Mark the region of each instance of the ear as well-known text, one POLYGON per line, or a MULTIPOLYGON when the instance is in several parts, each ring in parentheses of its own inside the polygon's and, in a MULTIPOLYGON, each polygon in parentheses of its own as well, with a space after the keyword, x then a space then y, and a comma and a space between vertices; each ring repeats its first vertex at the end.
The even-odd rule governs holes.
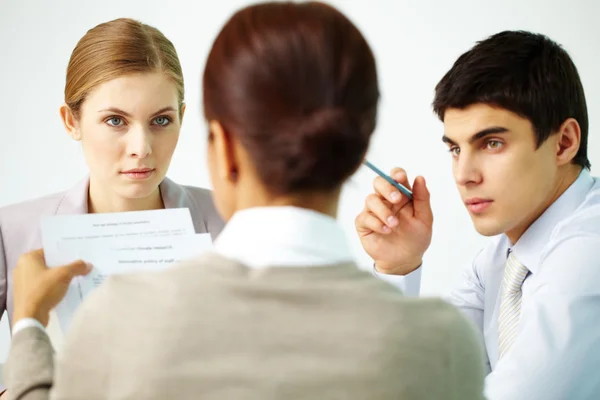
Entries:
POLYGON ((209 125, 212 143, 214 147, 214 155, 216 163, 217 174, 221 179, 233 182, 237 182, 238 164, 235 155, 234 145, 229 134, 225 131, 220 122, 214 120, 209 122, 209 125))
POLYGON ((182 123, 184 114, 185 114, 186 106, 185 102, 184 104, 183 102, 181 106, 180 119, 180 124, 182 123))
POLYGON ((577 121, 573 118, 569 118, 561 125, 557 133, 557 153, 556 153, 558 165, 562 165, 569 164, 576 155, 580 147, 581 133, 580 127, 577 121))
POLYGON ((73 139, 79 141, 81 140, 81 135, 79 131, 79 126, 78 122, 69 106, 67 104, 63 104, 60 108, 60 115, 66 130, 69 135, 73 139))

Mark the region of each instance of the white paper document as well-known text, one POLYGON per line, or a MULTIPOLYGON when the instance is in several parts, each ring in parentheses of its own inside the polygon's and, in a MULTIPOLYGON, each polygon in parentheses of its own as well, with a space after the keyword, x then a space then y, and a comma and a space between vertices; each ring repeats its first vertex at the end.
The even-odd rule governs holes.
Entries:
POLYGON ((136 237, 165 237, 193 235, 195 232, 189 209, 185 208, 173 209, 144 211, 116 213, 70 215, 60 215, 42 218, 41 222, 42 244, 44 249, 47 265, 52 266, 61 265, 73 261, 72 255, 59 251, 59 246, 64 243, 87 242, 98 240, 131 238, 136 237))
POLYGON ((85 297, 105 280, 109 275, 145 271, 156 271, 164 269, 182 260, 192 258, 212 249, 211 234, 196 234, 189 210, 184 208, 174 209, 116 213, 72 215, 61 215, 43 218, 41 222, 42 242, 47 263, 49 267, 64 265, 80 258, 94 266, 91 273, 84 277, 78 277, 72 282, 65 298, 58 306, 56 310, 62 333, 66 332, 77 308, 85 297))

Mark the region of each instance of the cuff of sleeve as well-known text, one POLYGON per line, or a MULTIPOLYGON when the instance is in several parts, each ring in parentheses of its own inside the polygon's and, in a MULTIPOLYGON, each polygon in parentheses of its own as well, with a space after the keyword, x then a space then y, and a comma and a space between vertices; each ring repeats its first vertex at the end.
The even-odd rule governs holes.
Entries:
POLYGON ((32 327, 36 327, 40 329, 45 332, 45 327, 38 320, 31 318, 24 318, 15 323, 15 324, 12 329, 12 336, 16 335, 19 331, 32 327))
POLYGON ((387 274, 379 272, 376 269, 375 264, 373 264, 373 274, 377 277, 389 283, 398 288, 407 296, 414 297, 418 297, 420 294, 420 290, 422 270, 422 265, 417 268, 416 270, 404 276, 387 274))

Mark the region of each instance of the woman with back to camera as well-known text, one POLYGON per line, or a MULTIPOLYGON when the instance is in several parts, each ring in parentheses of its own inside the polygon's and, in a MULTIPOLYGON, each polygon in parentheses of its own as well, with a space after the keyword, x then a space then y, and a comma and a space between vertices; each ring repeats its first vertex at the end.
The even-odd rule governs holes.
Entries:
MULTIPOLYGON (((320 3, 275 2, 252 5, 239 11, 224 25, 209 54, 203 78, 204 113, 209 125, 208 164, 218 211, 228 223, 215 242, 215 252, 189 260, 162 272, 113 276, 86 299, 76 315, 62 352, 54 365, 45 331, 37 327, 24 328, 14 335, 7 367, 9 389, 17 400, 29 400, 32 387, 40 398, 175 399, 347 399, 351 400, 482 399, 483 359, 475 329, 456 309, 439 299, 407 299, 393 287, 356 266, 341 228, 335 220, 342 185, 362 163, 375 127, 379 97, 376 65, 371 49, 358 29, 336 9, 320 3), (27 353, 34 353, 46 362, 34 363, 27 353), (165 288, 162 296, 154 295, 160 287, 165 288)), ((84 262, 47 270, 39 251, 20 258, 15 277, 15 315, 20 321, 46 319, 46 311, 62 296, 55 283, 87 272, 84 262)))
MULTIPOLYGON (((13 299, 11 276, 19 256, 41 246, 39 225, 42 215, 100 213, 185 207, 190 209, 196 233, 211 233, 214 239, 222 228, 223 222, 214 209, 210 192, 205 189, 180 185, 165 177, 177 143, 185 109, 183 75, 177 53, 172 43, 158 29, 130 19, 117 19, 97 26, 87 32, 80 40, 73 51, 67 69, 64 103, 59 110, 67 132, 73 139, 81 142, 85 159, 89 168, 89 176, 67 191, 32 200, 0 209, 0 315, 6 308, 11 326, 13 319, 13 299)), ((54 345, 61 344, 62 334, 54 317, 50 329, 54 345)))

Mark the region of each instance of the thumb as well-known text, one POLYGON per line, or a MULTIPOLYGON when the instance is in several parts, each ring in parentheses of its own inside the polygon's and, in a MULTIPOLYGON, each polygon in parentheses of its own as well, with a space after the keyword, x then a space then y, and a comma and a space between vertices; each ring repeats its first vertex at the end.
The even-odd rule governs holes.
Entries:
POLYGON ((428 225, 431 225, 433 222, 433 217, 430 202, 430 194, 428 190, 426 185, 425 178, 419 175, 415 180, 413 187, 413 202, 414 216, 428 225))
POLYGON ((76 261, 71 263, 60 267, 51 268, 53 279, 57 282, 69 283, 73 278, 77 276, 86 275, 91 271, 92 267, 91 265, 81 260, 76 261))

